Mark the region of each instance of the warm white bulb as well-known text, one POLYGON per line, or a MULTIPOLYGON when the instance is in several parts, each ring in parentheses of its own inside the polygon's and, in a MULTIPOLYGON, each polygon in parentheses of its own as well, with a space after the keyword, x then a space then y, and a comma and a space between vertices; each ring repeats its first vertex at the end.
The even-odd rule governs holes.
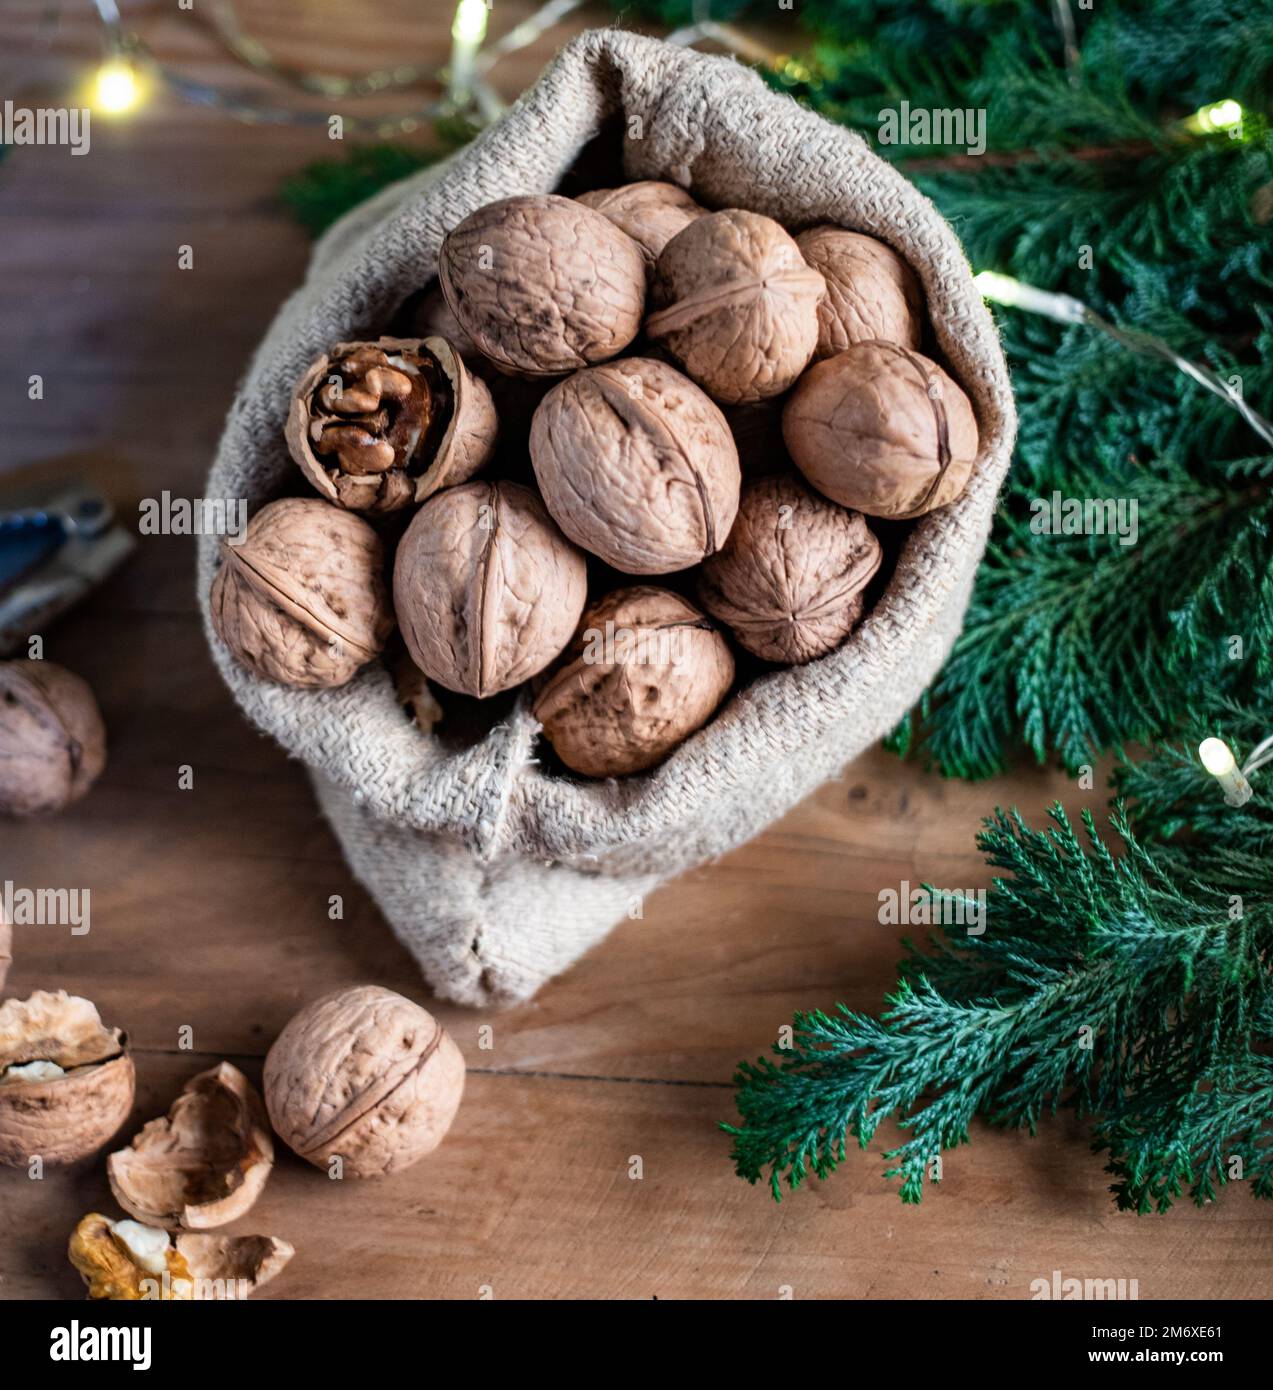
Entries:
POLYGON ((1221 777, 1233 771, 1236 765, 1233 755, 1227 744, 1219 738, 1209 737, 1201 742, 1198 751, 1200 759, 1205 769, 1213 776, 1221 777))
POLYGON ((94 84, 93 105, 99 111, 110 114, 119 114, 134 108, 140 100, 140 89, 134 69, 126 62, 116 60, 105 63, 98 71, 94 84))
POLYGON ((452 37, 458 42, 476 44, 485 39, 488 17, 487 0, 460 0, 452 26, 452 37))

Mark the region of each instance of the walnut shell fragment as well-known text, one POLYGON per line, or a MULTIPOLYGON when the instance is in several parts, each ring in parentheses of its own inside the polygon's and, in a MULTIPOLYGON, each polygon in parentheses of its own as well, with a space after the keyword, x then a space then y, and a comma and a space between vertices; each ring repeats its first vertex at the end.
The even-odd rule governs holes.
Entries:
POLYGON ((391 1173, 412 1165, 436 1148, 450 1128, 462 1096, 465 1078, 465 1059, 445 1029, 424 1009, 400 995, 375 985, 335 991, 309 1004, 288 1022, 267 1055, 264 1074, 265 1098, 273 1128, 300 1157, 322 1168, 338 1157, 343 1175, 361 1178, 391 1173))
POLYGON ((569 640, 586 599, 586 563, 583 556, 562 536, 534 492, 515 483, 472 483, 441 492, 420 508, 399 544, 394 569, 394 598, 405 643, 414 663, 430 679, 451 690, 484 698, 523 682, 549 664, 569 640))
POLYGON ((756 481, 744 489, 737 522, 724 549, 705 563, 699 579, 699 597, 706 611, 729 628, 740 645, 765 661, 799 665, 836 648, 861 618, 864 605, 863 592, 881 564, 882 547, 860 514, 830 503, 793 478, 775 477, 756 481))
POLYGON ((240 1070, 225 1061, 189 1080, 165 1117, 152 1120, 133 1138, 131 1145, 108 1156, 107 1172, 112 1192, 122 1209, 148 1226, 202 1230, 223 1226, 245 1214, 255 1202, 272 1171, 274 1150, 262 1099, 240 1070))
POLYGON ((566 654, 540 687, 532 711, 557 755, 572 770, 593 777, 621 776, 653 767, 713 716, 734 680, 734 660, 724 639, 706 615, 672 591, 638 585, 611 593, 588 609, 566 654))
POLYGON ((833 226, 818 226, 800 233, 795 240, 807 263, 823 274, 828 292, 818 308, 819 333, 815 361, 843 351, 856 342, 883 339, 913 349, 920 347, 923 329, 923 295, 918 279, 905 260, 881 240, 833 226))
POLYGON ((89 1213, 77 1225, 68 1244, 68 1259, 85 1280, 89 1300, 132 1301, 219 1301, 242 1300, 278 1274, 295 1253, 289 1242, 266 1236, 231 1236, 184 1232, 173 1241, 167 1231, 130 1220, 114 1221, 99 1213, 89 1213))
POLYGON ((786 391, 808 365, 818 341, 818 305, 827 291, 822 275, 806 263, 792 237, 774 220, 745 210, 731 209, 699 217, 669 241, 657 260, 653 286, 656 303, 662 306, 645 321, 646 335, 667 348, 691 378, 720 403, 735 404, 763 399, 786 391))
POLYGON ((55 663, 42 660, 17 660, 0 663, 0 814, 21 817, 57 813, 84 795, 94 783, 106 764, 106 734, 92 690, 83 679, 55 663))
POLYGON ((725 417, 708 396, 674 368, 653 359, 632 357, 580 371, 552 389, 536 411, 530 433, 530 454, 546 506, 567 536, 620 571, 632 574, 662 574, 690 567, 720 548, 734 523, 741 482, 737 451, 725 417))
POLYGON ((809 482, 826 497, 871 516, 899 519, 914 518, 951 502, 963 491, 975 461, 979 443, 976 419, 967 395, 936 362, 896 343, 862 342, 810 368, 784 406, 783 433, 791 457, 809 482))
POLYGON ((617 356, 640 330, 646 280, 643 249, 603 214, 574 200, 551 194, 511 197, 486 205, 465 218, 445 237, 440 254, 439 279, 448 304, 463 328, 487 357, 506 370, 533 375, 558 375, 617 356))
POLYGON ((302 688, 336 687, 346 682, 381 651, 394 623, 383 575, 384 555, 381 539, 365 520, 317 498, 285 498, 265 505, 250 521, 244 539, 236 545, 222 541, 222 564, 213 581, 210 604, 213 627, 238 662, 259 677, 302 688))
POLYGON ((458 352, 443 337, 418 339, 382 338, 374 342, 339 343, 309 367, 294 391, 285 434, 292 458, 327 501, 365 514, 390 512, 424 500, 442 487, 467 481, 486 464, 494 450, 497 431, 496 410, 486 384, 468 371, 458 352))
POLYGON ((577 201, 602 213, 642 247, 648 266, 652 267, 669 240, 691 222, 706 214, 706 210, 678 185, 660 181, 646 180, 606 189, 593 190, 579 195, 577 201))
POLYGON ((96 1007, 88 1000, 62 992, 37 991, 25 1000, 11 999, 0 1005, 0 1164, 22 1167, 37 1155, 46 1163, 69 1163, 97 1151, 119 1131, 132 1108, 135 1080, 133 1061, 126 1049, 126 1037, 119 1029, 103 1027, 96 1007))

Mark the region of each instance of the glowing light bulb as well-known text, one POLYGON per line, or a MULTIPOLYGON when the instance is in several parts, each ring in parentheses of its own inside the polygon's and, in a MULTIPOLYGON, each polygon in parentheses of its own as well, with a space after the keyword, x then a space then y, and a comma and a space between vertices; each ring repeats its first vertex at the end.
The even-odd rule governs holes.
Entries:
POLYGON ((1199 757, 1205 770, 1218 779, 1228 805, 1238 807, 1249 801, 1253 793, 1251 786, 1237 765, 1231 750, 1222 739, 1210 737, 1201 742, 1198 749, 1199 757))
POLYGON ((452 26, 452 36, 457 42, 476 45, 481 43, 486 36, 488 17, 487 0, 460 0, 452 26))
POLYGON ((1007 275, 992 271, 981 271, 974 276, 974 284, 983 297, 994 302, 1044 315, 1060 322, 1082 322, 1086 313, 1086 306, 1071 296, 1044 291, 1007 275))
POLYGON ((112 60, 103 64, 96 74, 93 90, 92 104, 95 109, 106 114, 121 114, 134 108, 141 100, 141 91, 136 74, 130 64, 122 60, 112 60))
POLYGON ((1183 125, 1194 134, 1204 135, 1222 131, 1226 131, 1235 136, 1240 135, 1243 122, 1244 112, 1240 103, 1233 99, 1225 99, 1204 106, 1183 121, 1183 125))

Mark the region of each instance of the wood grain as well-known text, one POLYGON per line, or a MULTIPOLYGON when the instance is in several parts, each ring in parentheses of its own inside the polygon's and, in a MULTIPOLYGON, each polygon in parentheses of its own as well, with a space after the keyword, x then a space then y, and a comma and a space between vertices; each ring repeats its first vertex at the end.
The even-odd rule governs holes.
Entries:
MULTIPOLYGON (((1144 1220, 1114 1213, 1083 1133, 1063 1118, 1035 1138, 978 1130, 919 1209, 904 1208, 881 1175, 888 1134, 830 1180, 777 1205, 733 1176, 717 1121, 730 1118, 733 1065, 765 1050, 794 1009, 844 1003, 874 1010, 892 984, 900 934, 877 923, 877 892, 904 879, 975 888, 989 879, 972 841, 980 818, 996 804, 1019 804, 1036 824, 1047 801, 1100 805, 1057 773, 1031 768, 980 787, 945 782, 874 751, 745 848, 668 886, 572 971, 518 1010, 484 1015, 436 1004, 473 1068, 456 1127, 441 1151, 415 1170, 349 1191, 284 1154, 262 1201, 240 1228, 275 1232, 298 1245, 296 1261, 261 1297, 458 1297, 627 1298, 922 1297, 1024 1298, 1040 1276, 1136 1277, 1142 1298, 1267 1295, 1273 1266, 1273 1220, 1238 1189, 1211 1208, 1144 1220)), ((244 724, 212 670, 195 611, 191 541, 146 537, 126 570, 51 633, 47 653, 94 683, 111 733, 111 764, 92 796, 59 820, 0 829, 0 879, 91 888, 92 931, 19 928, 9 993, 59 986, 90 996, 134 1037, 140 1081, 134 1124, 165 1110, 184 1078, 224 1057, 256 1073, 271 1039, 299 1004, 340 984, 374 980, 429 1002, 411 962, 347 872, 299 767, 244 724), (330 894, 344 896, 345 920, 327 919, 330 894), (178 790, 180 766, 193 767, 193 789, 178 790), (179 1051, 179 1029, 189 1026, 194 1052, 179 1051)), ((75 469, 101 483, 129 519, 143 496, 197 496, 238 376, 278 303, 301 277, 309 245, 275 197, 281 179, 332 150, 320 130, 244 126, 160 94, 129 122, 96 122, 88 158, 49 148, 11 150, 0 174, 0 433, 4 476, 75 469), (26 399, 30 373, 46 377, 44 401, 26 399), (195 247, 195 269, 177 269, 178 245, 195 247)), ((64 1243, 78 1216, 109 1201, 100 1161, 32 1180, 0 1173, 0 1297, 78 1296, 64 1243)), ((348 5, 242 2, 241 12, 295 59, 357 70, 398 51, 443 58, 447 6, 362 7, 351 31, 348 5)), ((60 100, 97 57, 97 36, 84 4, 8 0, 0 49, 16 100, 60 100)), ((128 10, 163 59, 207 79, 245 82, 195 20, 157 2, 128 10)), ((508 97, 527 83, 561 38, 556 34, 497 70, 508 97)), ((533 7, 499 0, 494 33, 533 7)), ((610 16, 595 9, 573 17, 565 33, 610 16)))

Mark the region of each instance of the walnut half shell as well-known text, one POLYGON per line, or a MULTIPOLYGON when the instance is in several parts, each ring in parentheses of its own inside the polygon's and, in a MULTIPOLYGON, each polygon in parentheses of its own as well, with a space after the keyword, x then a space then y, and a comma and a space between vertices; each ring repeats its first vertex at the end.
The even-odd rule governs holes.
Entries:
POLYGON ((373 342, 339 343, 311 365, 295 388, 285 434, 292 458, 323 497, 351 510, 369 513, 393 511, 424 500, 442 487, 467 481, 485 465, 494 450, 497 428, 495 408, 487 385, 468 371, 456 350, 444 338, 402 339, 385 337, 373 342))
POLYGON ((103 1027, 96 1007, 86 999, 60 992, 37 991, 25 1000, 12 999, 0 1004, 0 1163, 20 1167, 37 1155, 47 1163, 68 1163, 97 1151, 117 1133, 131 1110, 136 1080, 123 1032, 103 1027))
POLYGON ((466 1072, 463 1056, 442 1025, 424 1009, 400 995, 378 986, 362 986, 331 993, 310 1004, 289 1021, 267 1054, 264 1076, 265 1099, 274 1129, 299 1156, 322 1168, 338 1157, 343 1175, 360 1178, 392 1173, 413 1164, 436 1148, 450 1128, 462 1096, 466 1072))
POLYGON ((111 1154, 106 1164, 110 1187, 121 1207, 139 1221, 155 1227, 201 1230, 222 1226, 243 1216, 256 1201, 272 1170, 274 1149, 262 1100, 240 1069, 224 1062, 190 1079, 166 1116, 148 1122, 128 1147, 111 1154))

